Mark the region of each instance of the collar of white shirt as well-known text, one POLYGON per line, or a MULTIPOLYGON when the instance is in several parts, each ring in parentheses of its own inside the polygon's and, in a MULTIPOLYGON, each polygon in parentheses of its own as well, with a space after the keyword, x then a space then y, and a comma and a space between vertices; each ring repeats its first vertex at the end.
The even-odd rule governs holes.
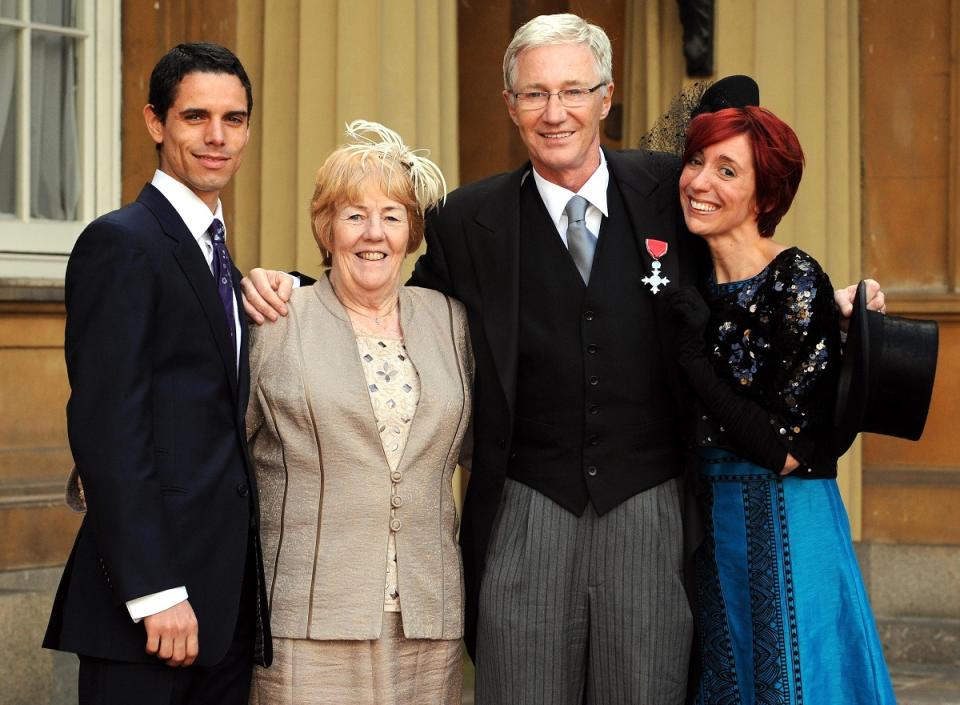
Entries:
MULTIPOLYGON (((196 241, 212 274, 213 270, 213 249, 212 238, 208 232, 214 217, 223 222, 222 204, 218 198, 216 210, 212 213, 207 205, 185 185, 158 169, 155 173, 151 183, 167 199, 177 212, 196 241)), ((241 340, 242 330, 237 303, 234 299, 233 309, 236 340, 241 340)), ((240 351, 237 345, 236 350, 236 363, 239 370, 240 351)))
POLYGON ((186 186, 164 172, 157 169, 151 182, 172 205, 200 246, 209 262, 212 257, 212 245, 208 237, 204 238, 214 218, 219 219, 224 224, 222 205, 218 198, 216 210, 213 214, 207 205, 193 192, 186 186))
POLYGON ((594 233, 598 233, 602 217, 608 215, 607 194, 609 179, 609 172, 606 160, 602 150, 600 150, 600 163, 595 171, 576 194, 568 189, 548 181, 533 169, 533 174, 536 186, 551 219, 565 241, 567 217, 564 211, 569 200, 575 195, 582 195, 589 203, 586 218, 588 228, 594 233))

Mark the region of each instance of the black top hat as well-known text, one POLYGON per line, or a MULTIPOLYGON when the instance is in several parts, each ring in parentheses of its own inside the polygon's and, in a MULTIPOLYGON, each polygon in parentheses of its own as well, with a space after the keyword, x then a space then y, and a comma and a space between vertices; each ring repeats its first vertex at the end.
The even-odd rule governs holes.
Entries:
POLYGON ((759 88, 755 80, 745 75, 733 75, 720 79, 708 87, 701 98, 699 104, 693 113, 693 117, 702 113, 713 112, 727 108, 739 108, 759 105, 759 88))
POLYGON ((834 420, 835 453, 839 456, 851 446, 858 432, 865 431, 917 441, 922 434, 928 413, 935 375, 938 350, 938 324, 932 321, 916 320, 884 315, 866 308, 866 285, 862 280, 858 287, 840 374, 834 420))

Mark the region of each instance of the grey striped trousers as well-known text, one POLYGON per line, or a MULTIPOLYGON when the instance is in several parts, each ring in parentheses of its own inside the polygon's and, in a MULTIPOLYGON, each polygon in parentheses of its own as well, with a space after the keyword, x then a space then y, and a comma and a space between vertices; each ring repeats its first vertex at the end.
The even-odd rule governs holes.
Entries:
POLYGON ((600 517, 590 505, 579 518, 528 486, 507 479, 492 535, 480 595, 476 674, 476 704, 485 705, 681 705, 684 698, 692 635, 692 617, 682 583, 682 532, 680 480, 672 480, 637 495, 600 517))

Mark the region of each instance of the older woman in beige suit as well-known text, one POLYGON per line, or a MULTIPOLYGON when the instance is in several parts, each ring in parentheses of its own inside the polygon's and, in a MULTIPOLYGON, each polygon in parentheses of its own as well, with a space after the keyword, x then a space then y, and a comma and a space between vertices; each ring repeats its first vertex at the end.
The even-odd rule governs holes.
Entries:
POLYGON ((442 197, 446 186, 437 165, 409 150, 395 133, 375 123, 356 122, 347 127, 352 142, 334 151, 320 170, 311 207, 313 231, 329 270, 315 285, 294 291, 286 318, 254 330, 251 354, 251 395, 246 427, 260 488, 263 552, 275 653, 273 667, 255 671, 252 703, 410 704, 461 702, 462 576, 452 478, 469 425, 473 363, 462 304, 431 290, 400 286, 401 263, 423 240, 423 211, 442 197))

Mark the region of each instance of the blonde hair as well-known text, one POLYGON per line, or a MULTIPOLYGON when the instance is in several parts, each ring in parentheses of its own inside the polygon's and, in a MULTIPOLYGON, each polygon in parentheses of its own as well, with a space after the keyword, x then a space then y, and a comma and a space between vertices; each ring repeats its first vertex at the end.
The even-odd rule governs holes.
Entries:
POLYGON ((337 211, 347 203, 361 201, 369 178, 376 178, 383 194, 406 207, 410 225, 407 253, 415 251, 424 239, 424 213, 446 197, 446 183, 440 168, 425 156, 426 150, 413 151, 404 144, 399 134, 378 123, 362 120, 356 120, 346 125, 346 134, 350 141, 336 149, 325 161, 317 173, 315 189, 310 206, 311 225, 314 237, 322 253, 324 266, 330 266, 333 241, 333 223, 337 211))
POLYGON ((504 88, 509 92, 514 90, 519 55, 527 50, 544 46, 571 44, 582 44, 588 47, 593 55, 598 75, 598 80, 608 84, 612 82, 612 50, 610 41, 603 29, 574 14, 564 13, 563 14, 541 15, 530 20, 517 30, 506 50, 503 62, 504 88))

